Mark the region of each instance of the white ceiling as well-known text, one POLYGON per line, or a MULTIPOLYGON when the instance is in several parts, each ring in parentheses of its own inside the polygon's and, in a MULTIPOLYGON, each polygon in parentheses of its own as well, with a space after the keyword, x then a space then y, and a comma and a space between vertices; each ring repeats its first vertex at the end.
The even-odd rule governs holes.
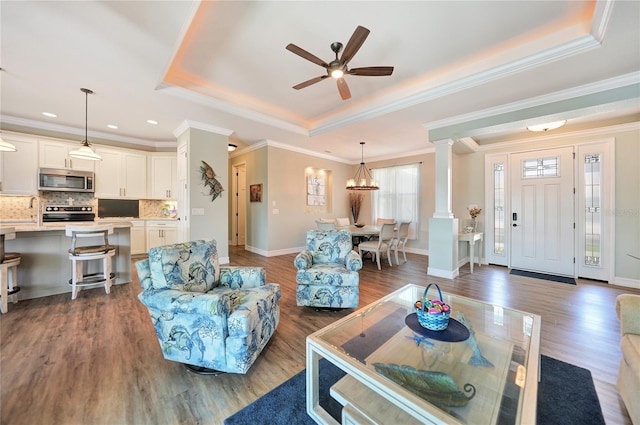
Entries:
POLYGON ((267 140, 353 162, 360 162, 360 141, 365 141, 366 159, 411 155, 432 148, 430 140, 447 137, 466 140, 465 146, 499 142, 525 132, 524 125, 560 117, 570 119, 566 129, 588 126, 607 120, 639 121, 640 111, 640 2, 636 1, 514 1, 214 1, 144 1, 74 2, 40 1, 0 2, 1 128, 70 135, 80 141, 84 136, 85 102, 81 87, 91 88, 88 119, 89 140, 108 140, 157 147, 176 142, 173 132, 185 121, 231 131, 231 139, 242 147, 267 140), (328 62, 334 58, 329 45, 335 41, 346 43, 358 24, 372 31, 348 67, 395 66, 392 77, 346 76, 353 98, 343 102, 331 78, 298 91, 291 86, 325 73, 324 69, 284 49, 291 42, 328 62), (44 118, 43 111, 57 113, 57 118, 44 118), (159 122, 158 126, 145 123, 148 118, 159 122), (106 127, 108 123, 120 126, 116 131, 106 127))

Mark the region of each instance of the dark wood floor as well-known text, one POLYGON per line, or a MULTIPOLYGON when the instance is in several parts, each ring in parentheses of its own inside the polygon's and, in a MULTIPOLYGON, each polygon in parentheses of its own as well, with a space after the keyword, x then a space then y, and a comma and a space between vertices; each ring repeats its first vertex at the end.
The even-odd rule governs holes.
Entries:
MULTIPOLYGON (((295 270, 292 264, 294 254, 267 258, 230 246, 230 257, 232 265, 258 265, 267 268, 267 280, 282 285, 281 321, 276 333, 259 358, 246 375, 198 376, 187 371, 180 365, 163 359, 148 314, 136 297, 141 290, 137 279, 131 284, 115 286, 109 296, 101 289, 83 290, 76 301, 71 301, 69 294, 24 301, 9 306, 10 312, 0 317, 1 346, 0 351, 0 424, 221 424, 224 419, 305 368, 305 336, 353 311, 320 312, 295 306, 295 270)), ((580 279, 577 286, 509 275, 506 268, 491 266, 476 267, 471 275, 467 266, 462 268, 460 277, 450 280, 426 277, 427 257, 409 254, 408 263, 390 268, 387 263, 380 272, 373 263, 367 261, 361 273, 359 306, 364 306, 408 283, 424 284, 436 281, 444 291, 542 315, 541 353, 589 369, 592 374, 607 424, 631 424, 615 388, 619 358, 619 325, 614 308, 616 295, 640 291, 580 279)))

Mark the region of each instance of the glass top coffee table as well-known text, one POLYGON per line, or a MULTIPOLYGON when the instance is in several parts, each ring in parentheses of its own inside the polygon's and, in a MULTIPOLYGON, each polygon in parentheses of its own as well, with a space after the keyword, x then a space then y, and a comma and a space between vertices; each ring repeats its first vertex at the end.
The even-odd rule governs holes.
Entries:
MULTIPOLYGON (((319 404, 319 358, 325 358, 347 374, 331 387, 331 396, 343 405, 342 424, 502 424, 531 424, 536 422, 537 389, 539 374, 539 360, 540 316, 489 304, 464 297, 443 293, 443 301, 451 306, 451 319, 445 331, 429 331, 418 324, 413 303, 422 298, 425 288, 417 285, 407 285, 376 302, 308 336, 306 346, 307 413, 318 423, 335 424, 339 423, 319 404)), ((438 291, 431 288, 427 298, 438 299, 438 291)))

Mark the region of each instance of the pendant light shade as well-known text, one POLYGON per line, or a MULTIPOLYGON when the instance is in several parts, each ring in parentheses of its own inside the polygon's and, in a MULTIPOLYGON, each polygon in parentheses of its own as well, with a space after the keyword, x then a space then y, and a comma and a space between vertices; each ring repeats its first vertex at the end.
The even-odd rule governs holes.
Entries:
POLYGON ((353 179, 349 179, 347 182, 346 187, 347 190, 378 190, 379 188, 378 184, 374 181, 371 175, 364 162, 363 155, 363 149, 365 142, 360 142, 362 151, 362 159, 360 164, 353 179))
POLYGON ((0 135, 0 152, 15 152, 17 151, 16 147, 12 144, 3 140, 0 135))
POLYGON ((102 159, 90 146, 87 135, 88 133, 88 94, 94 94, 92 90, 84 88, 79 89, 85 93, 85 137, 80 148, 76 150, 69 152, 69 156, 79 159, 92 160, 97 161, 102 159))

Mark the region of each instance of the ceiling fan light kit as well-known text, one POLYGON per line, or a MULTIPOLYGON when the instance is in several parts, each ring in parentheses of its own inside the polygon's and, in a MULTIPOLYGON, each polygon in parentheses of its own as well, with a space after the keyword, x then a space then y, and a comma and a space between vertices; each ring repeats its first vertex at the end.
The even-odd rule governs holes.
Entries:
POLYGON ((76 150, 69 152, 69 156, 74 158, 81 159, 97 161, 102 160, 101 156, 94 151, 90 146, 87 135, 88 133, 88 94, 94 94, 92 90, 84 88, 79 89, 85 93, 85 137, 80 148, 76 150))
POLYGON ((347 182, 346 187, 347 190, 378 190, 379 186, 374 180, 371 175, 364 162, 363 155, 363 149, 365 142, 360 142, 361 146, 362 153, 362 157, 361 162, 359 166, 353 179, 349 179, 347 182))
POLYGON ((304 88, 321 81, 329 77, 336 79, 338 91, 343 100, 347 100, 351 98, 350 90, 346 82, 343 77, 346 75, 367 76, 388 76, 393 73, 394 67, 390 66, 384 66, 366 67, 349 69, 347 65, 350 60, 354 57, 368 36, 370 32, 366 27, 358 26, 352 35, 343 51, 342 52, 343 44, 339 42, 334 42, 330 45, 331 49, 335 54, 335 59, 328 63, 305 50, 291 43, 286 46, 286 49, 297 55, 318 65, 326 69, 327 75, 318 76, 293 86, 294 89, 298 90, 304 88), (342 56, 338 57, 341 50, 342 56))

